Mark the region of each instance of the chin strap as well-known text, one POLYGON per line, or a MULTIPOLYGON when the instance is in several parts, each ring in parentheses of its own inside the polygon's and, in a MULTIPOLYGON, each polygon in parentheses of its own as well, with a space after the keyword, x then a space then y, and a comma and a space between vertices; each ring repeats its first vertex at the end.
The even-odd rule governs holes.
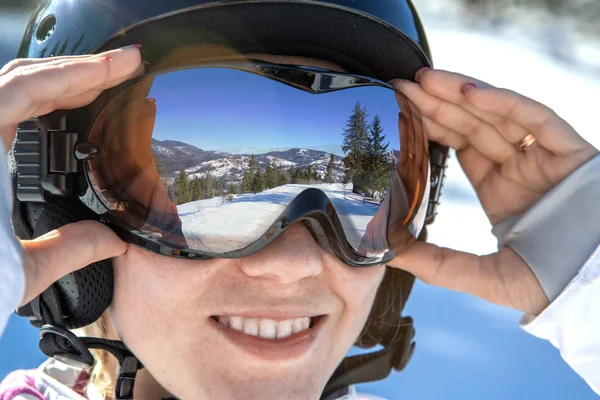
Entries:
POLYGON ((116 400, 133 400, 133 392, 136 375, 143 366, 139 361, 127 348, 122 342, 103 339, 84 337, 78 337, 68 330, 62 327, 50 325, 44 325, 40 330, 40 348, 44 354, 68 365, 78 368, 92 368, 95 360, 89 349, 101 349, 109 352, 119 361, 119 370, 115 390, 116 400))
POLYGON ((46 355, 75 368, 93 368, 95 360, 89 349, 101 349, 109 352, 119 361, 119 370, 115 390, 117 400, 128 400, 133 399, 133 391, 136 375, 143 366, 139 361, 127 348, 122 342, 110 340, 86 337, 79 337, 63 327, 49 324, 42 326, 40 330, 40 349, 46 355))
POLYGON ((143 366, 139 361, 127 348, 122 342, 103 339, 84 337, 78 337, 65 328, 51 325, 44 325, 40 331, 40 348, 44 354, 68 365, 78 368, 92 368, 94 364, 95 360, 89 349, 100 349, 110 352, 119 362, 119 370, 115 390, 117 400, 128 400, 133 399, 133 391, 136 374, 143 366))
POLYGON ((40 327, 40 336, 39 347, 44 354, 74 368, 87 369, 93 368, 95 360, 89 349, 100 349, 110 352, 118 361, 120 366, 115 390, 117 400, 126 400, 133 399, 133 390, 136 374, 143 366, 123 342, 119 341, 86 337, 78 337, 65 327, 63 323, 63 316, 56 288, 51 287, 25 307, 16 311, 18 315, 28 317, 33 325, 40 327))

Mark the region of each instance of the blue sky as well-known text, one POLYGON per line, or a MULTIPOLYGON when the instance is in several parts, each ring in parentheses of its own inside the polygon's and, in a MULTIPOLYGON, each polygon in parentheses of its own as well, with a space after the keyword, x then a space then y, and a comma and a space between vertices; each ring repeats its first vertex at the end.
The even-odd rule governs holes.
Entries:
POLYGON ((176 140, 192 144, 204 150, 218 150, 234 152, 250 148, 271 150, 297 147, 318 149, 323 148, 337 148, 336 154, 341 155, 342 132, 357 100, 368 110, 370 120, 377 113, 381 118, 386 138, 390 143, 390 149, 399 149, 398 124, 399 107, 391 90, 378 87, 363 87, 316 95, 302 91, 260 76, 241 71, 221 68, 203 68, 174 72, 156 77, 149 95, 157 100, 157 115, 153 138, 160 140, 176 140))
POLYGON ((450 400, 565 399, 590 400, 598 398, 579 376, 570 369, 561 358, 558 351, 548 343, 529 335, 518 327, 520 313, 499 306, 495 306, 473 297, 417 283, 407 307, 407 314, 415 318, 417 347, 412 360, 404 372, 395 374, 386 380, 378 383, 360 386, 364 392, 380 395, 392 400, 416 399, 423 400, 450 400))

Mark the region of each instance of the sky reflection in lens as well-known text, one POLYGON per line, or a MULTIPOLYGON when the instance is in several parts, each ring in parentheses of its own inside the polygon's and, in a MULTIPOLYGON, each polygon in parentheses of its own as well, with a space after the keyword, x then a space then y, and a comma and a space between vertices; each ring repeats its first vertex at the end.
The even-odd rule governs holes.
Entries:
POLYGON ((386 138, 390 143, 390 149, 398 150, 397 117, 399 110, 392 91, 377 87, 355 88, 316 96, 263 77, 246 72, 223 68, 198 68, 166 74, 156 78, 149 96, 157 100, 158 111, 153 138, 157 140, 178 140, 201 148, 236 153, 255 153, 299 147, 332 152, 339 156, 344 156, 341 148, 342 132, 356 102, 360 101, 362 106, 366 107, 370 120, 377 112, 381 118, 386 138))

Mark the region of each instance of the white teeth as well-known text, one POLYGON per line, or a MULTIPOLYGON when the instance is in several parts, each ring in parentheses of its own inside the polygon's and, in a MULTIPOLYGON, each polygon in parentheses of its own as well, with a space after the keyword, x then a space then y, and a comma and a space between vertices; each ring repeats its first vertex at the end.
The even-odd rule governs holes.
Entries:
POLYGON ((257 336, 258 336, 259 330, 258 320, 250 318, 251 319, 245 319, 243 322, 243 332, 250 335, 257 336))
POLYGON ((303 326, 302 319, 294 319, 292 323, 292 325, 293 333, 297 333, 302 331, 303 330, 304 330, 303 326))
POLYGON ((293 321, 291 320, 284 320, 286 321, 282 321, 277 324, 277 338, 280 339, 290 336, 291 336, 293 331, 292 326, 293 321))
POLYGON ((303 329, 308 329, 310 324, 310 319, 308 318, 304 318, 300 319, 302 320, 302 325, 303 329))
POLYGON ((278 325, 276 321, 267 319, 261 319, 259 325, 259 337, 269 339, 275 339, 276 337, 277 329, 277 325, 278 325))
POLYGON ((279 321, 268 319, 247 318, 238 316, 219 316, 217 321, 221 324, 234 330, 242 331, 246 334, 266 339, 283 339, 308 329, 310 325, 310 317, 306 317, 279 321))
POLYGON ((243 329, 243 321, 242 317, 230 317, 230 322, 229 326, 233 329, 240 331, 244 330, 243 329))

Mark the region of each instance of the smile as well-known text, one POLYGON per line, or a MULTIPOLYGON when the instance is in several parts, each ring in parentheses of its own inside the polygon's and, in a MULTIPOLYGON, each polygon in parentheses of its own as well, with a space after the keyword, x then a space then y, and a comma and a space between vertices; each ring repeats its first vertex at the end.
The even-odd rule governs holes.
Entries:
POLYGON ((280 360, 299 357, 310 349, 316 340, 318 333, 324 325, 327 318, 326 314, 313 317, 301 317, 281 319, 234 316, 212 316, 209 320, 210 324, 232 343, 246 352, 265 360, 280 360))
POLYGON ((214 318, 221 324, 229 328, 249 335, 266 339, 283 339, 304 331, 310 328, 312 321, 312 317, 305 317, 283 320, 279 320, 260 318, 250 318, 238 316, 219 316, 214 318))

